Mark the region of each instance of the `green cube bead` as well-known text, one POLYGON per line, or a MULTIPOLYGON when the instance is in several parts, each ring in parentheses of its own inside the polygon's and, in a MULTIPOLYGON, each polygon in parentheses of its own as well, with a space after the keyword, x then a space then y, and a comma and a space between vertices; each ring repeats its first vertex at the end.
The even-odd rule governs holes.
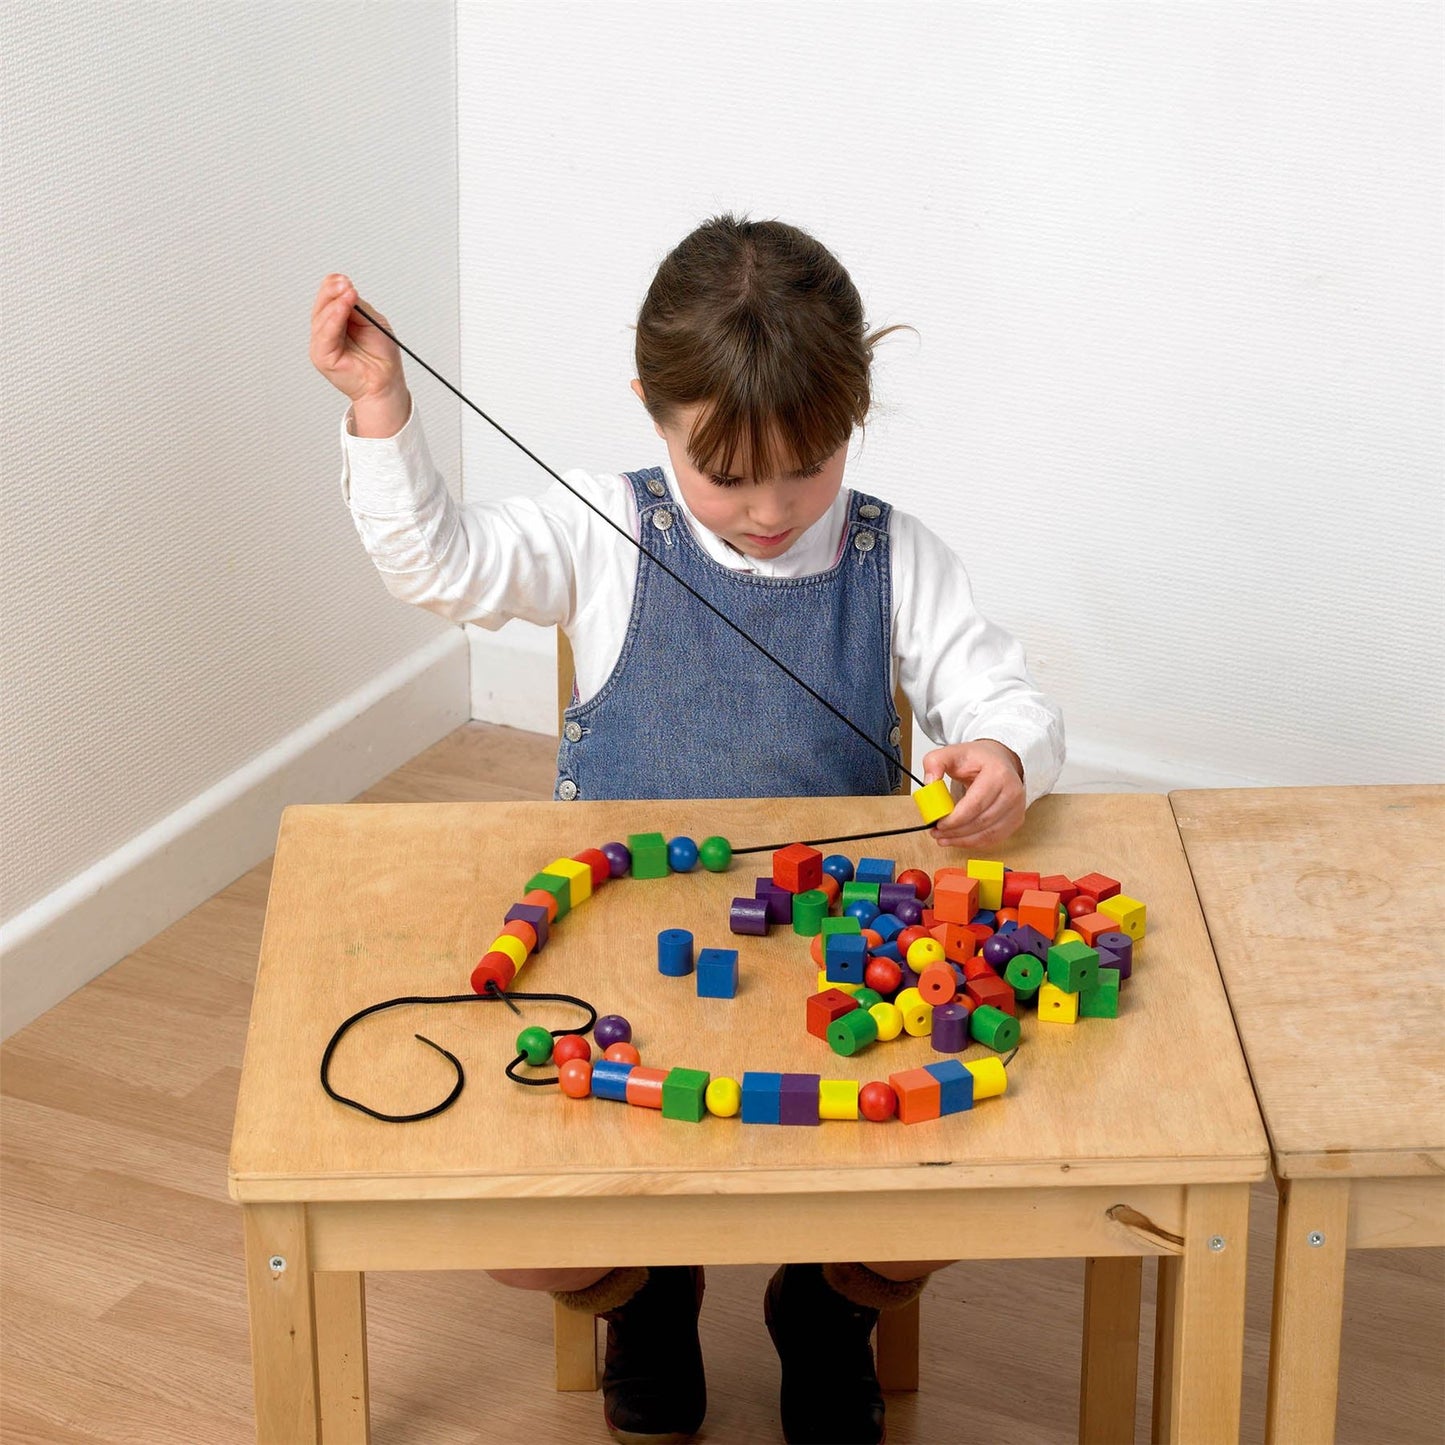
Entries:
POLYGON ((820 929, 825 939, 833 935, 860 935, 862 931, 861 925, 857 917, 847 916, 830 916, 822 919, 820 929))
POLYGON ((706 871, 715 872, 726 871, 730 865, 732 854, 730 843, 724 838, 714 835, 704 839, 699 848, 699 858, 706 871))
POLYGON ((810 937, 819 934, 828 910, 828 895, 820 890, 809 890, 794 896, 792 930, 800 936, 810 937))
POLYGON ((1049 982, 1064 992, 1080 994, 1093 988, 1097 982, 1098 968, 1098 952, 1081 942, 1068 942, 1051 946, 1048 952, 1047 976, 1049 982))
POLYGON ((705 1095, 710 1076, 706 1071, 674 1067, 669 1072, 663 1083, 662 1114, 664 1118, 680 1119, 690 1122, 701 1122, 706 1115, 705 1095))
POLYGON ((670 873, 667 843, 661 832, 629 835, 627 845, 632 855, 632 878, 637 879, 651 879, 667 877, 670 873))
POLYGON ((879 902, 880 885, 876 883, 861 882, 854 880, 843 884, 840 901, 845 908, 849 903, 857 901, 867 901, 877 906, 879 902))
POLYGON ((553 923, 559 922, 570 910, 571 881, 563 875, 541 872, 532 877, 525 886, 525 892, 541 889, 551 894, 557 903, 557 912, 553 923))
POLYGON ((878 1034, 877 1022, 866 1009, 857 1008, 836 1018, 826 1031, 827 1041, 834 1052, 845 1057, 850 1056, 876 1041, 878 1034))
POLYGON ((1080 992, 1078 1017, 1117 1018, 1119 1003, 1119 975, 1117 969, 1101 967, 1098 971, 1096 987, 1080 992))
POLYGON ((973 1039, 999 1052, 1005 1052, 1018 1044, 1020 1036, 1019 1022, 1016 1018, 990 1005, 980 1005, 970 1016, 970 1031, 973 1039))

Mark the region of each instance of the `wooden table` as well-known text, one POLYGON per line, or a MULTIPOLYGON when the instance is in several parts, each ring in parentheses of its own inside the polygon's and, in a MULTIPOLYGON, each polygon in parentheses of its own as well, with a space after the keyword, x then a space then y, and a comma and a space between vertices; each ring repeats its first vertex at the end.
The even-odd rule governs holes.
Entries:
POLYGON ((1445 1244, 1445 822, 1445 787, 1358 787, 1175 792, 1171 798, 1270 1139, 1280 1195, 1266 1428, 1269 1441, 1319 1442, 1333 1439, 1346 1249, 1445 1244))
MULTIPOLYGON (((447 1094, 451 1066, 412 1036, 421 1030, 464 1060, 468 1084, 453 1108, 421 1123, 384 1124, 326 1098, 316 1078, 321 1052, 338 1022, 367 1004, 397 995, 458 993, 528 876, 551 860, 632 832, 721 833, 739 846, 916 824, 906 798, 626 803, 296 806, 283 814, 232 1141, 230 1192, 244 1207, 258 1433, 263 1440, 365 1439, 365 1270, 925 1258, 1084 1257, 1087 1261, 1080 1437, 1108 1443, 1132 1438, 1142 1257, 1161 1259, 1155 1436, 1172 1440, 1234 1440, 1238 1426, 1249 1182, 1265 1177, 1268 1148, 1166 797, 1081 795, 1044 798, 1002 854, 1011 867, 1116 876, 1148 904, 1150 924, 1119 1018, 1056 1026, 1027 1016, 1007 1095, 927 1125, 831 1123, 811 1128, 669 1121, 650 1111, 513 1085, 501 1073, 521 1021, 496 1002, 396 1009, 362 1022, 336 1053, 333 1085, 390 1114, 423 1110, 447 1094)), ((633 1020, 644 1062, 740 1075, 746 1068, 872 1079, 934 1059, 926 1039, 900 1039, 843 1060, 805 1032, 803 1002, 816 983, 803 941, 784 927, 759 940, 727 933, 727 904, 771 864, 761 855, 735 859, 730 872, 611 883, 562 923, 515 987, 575 993, 633 1020), (655 934, 671 925, 692 928, 699 946, 740 946, 743 978, 735 1001, 697 1000, 692 981, 657 974, 655 934)), ((960 859, 918 833, 844 846, 931 869, 960 859)), ((562 1366, 594 1379, 594 1329, 562 1346, 562 1366)), ((533 1003, 526 1021, 566 1028, 574 1011, 533 1003)))

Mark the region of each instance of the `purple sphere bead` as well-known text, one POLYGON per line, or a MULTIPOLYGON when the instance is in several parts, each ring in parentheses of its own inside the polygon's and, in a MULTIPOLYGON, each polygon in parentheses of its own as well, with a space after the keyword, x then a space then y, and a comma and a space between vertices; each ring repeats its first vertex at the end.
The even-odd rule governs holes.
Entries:
POLYGON ((605 1015, 598 1019, 593 1031, 595 1041, 602 1051, 614 1044, 621 1042, 630 1042, 632 1037, 631 1024, 620 1015, 605 1015))
POLYGON ((996 970, 1001 971, 1019 951, 1018 945, 1008 936, 996 934, 985 940, 981 950, 982 958, 996 970))
POLYGON ((914 899, 910 900, 904 899, 894 906, 892 913, 907 926, 917 926, 921 921, 924 909, 922 903, 914 899))
POLYGON ((615 879, 626 876, 630 872, 632 861, 630 850, 620 842, 610 842, 603 845, 600 850, 609 861, 610 876, 615 879))

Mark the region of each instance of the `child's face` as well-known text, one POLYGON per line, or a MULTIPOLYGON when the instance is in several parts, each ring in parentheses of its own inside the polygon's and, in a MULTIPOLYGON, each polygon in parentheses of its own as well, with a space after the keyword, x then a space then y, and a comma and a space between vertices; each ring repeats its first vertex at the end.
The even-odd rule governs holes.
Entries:
MULTIPOLYGON (((681 410, 670 426, 653 425, 668 447, 669 458, 683 498, 693 515, 706 527, 743 555, 768 560, 780 556, 810 527, 828 512, 841 489, 847 457, 846 445, 810 469, 761 480, 745 477, 719 479, 718 474, 699 470, 688 455, 686 442, 704 406, 700 404, 681 410)), ((641 397, 640 383, 633 381, 633 390, 641 397)))

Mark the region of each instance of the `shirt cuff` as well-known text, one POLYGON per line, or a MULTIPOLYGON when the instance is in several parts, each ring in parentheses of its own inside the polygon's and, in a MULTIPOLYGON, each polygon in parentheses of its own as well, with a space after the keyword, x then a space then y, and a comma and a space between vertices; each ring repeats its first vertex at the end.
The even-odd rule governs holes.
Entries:
POLYGON ((387 438, 362 438, 351 434, 354 409, 349 406, 341 421, 340 433, 343 457, 340 485, 344 501, 354 510, 375 516, 398 515, 416 512, 436 485, 436 474, 414 399, 406 422, 396 434, 387 438))
POLYGON ((993 740, 1008 748, 1017 755, 1022 765, 1027 807, 1051 791, 1061 771, 1063 762, 1062 726, 1057 720, 1041 718, 1038 725, 1021 719, 992 720, 980 729, 972 740, 993 740))

